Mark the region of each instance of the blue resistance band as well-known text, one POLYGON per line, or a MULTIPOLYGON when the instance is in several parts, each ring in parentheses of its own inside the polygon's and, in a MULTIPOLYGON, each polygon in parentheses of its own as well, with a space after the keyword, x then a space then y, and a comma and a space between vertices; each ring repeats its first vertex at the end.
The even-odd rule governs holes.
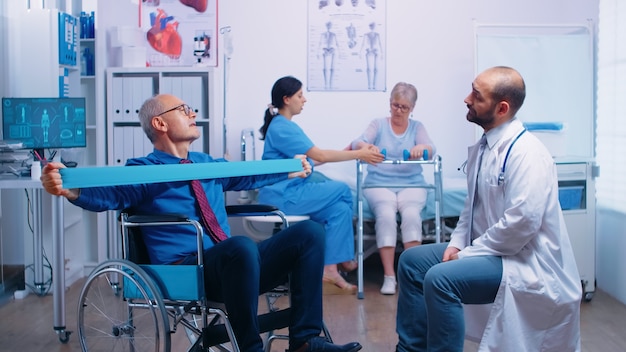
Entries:
POLYGON ((123 166, 72 168, 65 168, 60 170, 64 188, 81 188, 152 183, 208 179, 293 172, 302 171, 302 163, 300 159, 285 159, 281 160, 270 160, 227 162, 180 164, 123 166))

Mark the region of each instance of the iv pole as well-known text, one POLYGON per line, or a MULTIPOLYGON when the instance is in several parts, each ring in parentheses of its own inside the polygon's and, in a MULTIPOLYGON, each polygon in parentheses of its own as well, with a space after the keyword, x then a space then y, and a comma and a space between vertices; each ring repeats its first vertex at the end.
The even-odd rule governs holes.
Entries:
POLYGON ((227 84, 228 80, 229 60, 233 50, 232 45, 232 39, 230 34, 231 30, 231 26, 228 26, 220 28, 220 32, 223 36, 224 42, 224 61, 223 78, 224 82, 223 101, 223 158, 228 160, 230 157, 228 150, 227 143, 227 84))

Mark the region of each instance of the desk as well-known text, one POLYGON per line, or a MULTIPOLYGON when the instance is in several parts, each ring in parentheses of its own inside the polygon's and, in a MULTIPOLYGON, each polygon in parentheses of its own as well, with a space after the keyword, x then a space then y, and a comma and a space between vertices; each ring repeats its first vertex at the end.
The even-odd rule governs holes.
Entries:
MULTIPOLYGON (((57 333, 61 342, 66 343, 69 339, 69 333, 66 329, 65 324, 65 292, 64 288, 65 282, 64 260, 65 256, 63 218, 63 205, 61 197, 53 197, 51 209, 52 219, 51 229, 52 239, 52 282, 54 321, 53 328, 57 333)), ((43 207, 42 196, 43 188, 39 180, 33 180, 29 178, 20 178, 13 176, 0 176, 0 189, 31 189, 33 194, 32 205, 33 203, 33 221, 34 241, 33 245, 35 285, 41 292, 34 292, 41 295, 45 290, 43 282, 43 261, 42 248, 43 238, 42 219, 43 207)))

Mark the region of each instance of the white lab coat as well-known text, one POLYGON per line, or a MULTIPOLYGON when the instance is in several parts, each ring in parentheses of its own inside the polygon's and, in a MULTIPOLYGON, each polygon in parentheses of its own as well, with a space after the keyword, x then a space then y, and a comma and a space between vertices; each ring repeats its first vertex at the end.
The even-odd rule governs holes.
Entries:
POLYGON ((465 305, 466 334, 469 339, 481 339, 479 351, 555 351, 564 352, 580 350, 580 303, 582 291, 579 275, 558 199, 558 185, 555 164, 549 152, 535 136, 528 132, 521 136, 512 148, 506 164, 504 184, 498 185, 497 181, 509 144, 523 129, 522 123, 515 119, 501 129, 487 135, 490 146, 483 155, 483 176, 479 182, 488 182, 480 196, 483 204, 482 212, 487 216, 473 225, 479 236, 470 243, 469 224, 475 186, 478 144, 468 148, 468 197, 449 245, 462 249, 459 253, 459 261, 468 256, 491 255, 502 256, 503 277, 493 305, 465 305))

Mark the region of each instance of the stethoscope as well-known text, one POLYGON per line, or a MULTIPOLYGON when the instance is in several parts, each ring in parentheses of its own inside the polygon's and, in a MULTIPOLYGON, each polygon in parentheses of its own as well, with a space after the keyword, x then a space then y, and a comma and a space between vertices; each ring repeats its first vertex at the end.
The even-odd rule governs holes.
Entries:
POLYGON ((509 146, 506 154, 504 160, 500 173, 498 177, 498 186, 502 185, 504 182, 504 176, 506 164, 510 153, 513 146, 517 141, 527 130, 525 127, 515 138, 509 146))
MULTIPOLYGON (((504 176, 506 168, 506 164, 508 160, 509 155, 513 146, 517 141, 527 130, 525 127, 514 139, 509 146, 506 154, 505 155, 504 161, 500 172, 498 178, 498 184, 499 186, 503 184, 505 179, 504 176)), ((458 169, 459 171, 463 170, 463 173, 466 173, 467 160, 466 159, 458 169)))

